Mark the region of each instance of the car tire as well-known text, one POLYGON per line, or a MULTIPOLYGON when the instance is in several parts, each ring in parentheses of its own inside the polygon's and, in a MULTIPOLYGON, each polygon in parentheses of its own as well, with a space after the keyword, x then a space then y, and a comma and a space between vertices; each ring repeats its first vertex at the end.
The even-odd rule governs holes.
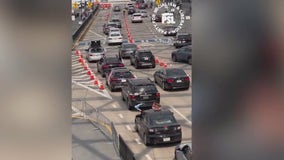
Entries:
POLYGON ((135 125, 134 128, 135 132, 138 132, 138 128, 136 123, 136 119, 135 121, 135 125))
POLYGON ((162 82, 161 88, 164 90, 166 90, 165 83, 166 82, 162 82))
POLYGON ((129 110, 132 110, 133 108, 130 104, 130 102, 128 98, 127 100, 127 106, 129 110))
POLYGON ((158 84, 157 83, 157 81, 155 77, 154 78, 154 83, 158 84))
POLYGON ((192 65, 192 58, 188 58, 188 64, 192 65))
POLYGON ((125 99, 122 92, 121 93, 121 97, 122 101, 125 101, 125 99))
POLYGON ((172 61, 174 62, 178 62, 177 61, 176 55, 173 55, 172 57, 172 61))
POLYGON ((152 68, 155 68, 156 67, 155 62, 152 66, 152 68))
POLYGON ((143 137, 143 141, 146 146, 149 146, 150 145, 148 141, 147 142, 147 137, 145 133, 144 133, 143 137))
POLYGON ((138 69, 139 67, 136 61, 135 63, 135 68, 138 69))
POLYGON ((133 65, 133 63, 130 57, 130 64, 133 65))

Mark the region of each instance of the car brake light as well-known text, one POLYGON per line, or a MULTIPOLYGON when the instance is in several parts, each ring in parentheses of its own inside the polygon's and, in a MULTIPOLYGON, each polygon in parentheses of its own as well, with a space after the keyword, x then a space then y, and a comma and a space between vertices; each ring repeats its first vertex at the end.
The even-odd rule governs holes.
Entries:
POLYGON ((189 77, 185 77, 184 80, 185 81, 189 81, 191 79, 189 77))
POLYGON ((160 93, 158 91, 156 94, 156 97, 160 97, 160 93))
POLYGON ((121 67, 124 67, 124 64, 120 64, 117 66, 121 67))
POLYGON ((135 95, 129 95, 129 97, 131 100, 135 99, 135 95))
POLYGON ((107 65, 103 65, 102 68, 105 69, 110 67, 107 65))
POLYGON ((170 78, 166 80, 168 83, 173 83, 174 81, 175 80, 170 78))

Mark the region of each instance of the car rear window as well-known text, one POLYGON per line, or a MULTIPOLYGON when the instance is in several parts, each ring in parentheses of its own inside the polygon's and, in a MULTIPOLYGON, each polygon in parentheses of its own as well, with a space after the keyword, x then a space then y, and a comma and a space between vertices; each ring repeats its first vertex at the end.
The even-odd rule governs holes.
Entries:
POLYGON ((152 56, 152 53, 150 52, 138 52, 138 55, 141 57, 147 56, 148 57, 152 56))
POLYGON ((114 33, 109 36, 113 37, 122 36, 118 33, 114 33))
POLYGON ((162 125, 176 123, 176 120, 175 119, 172 115, 166 114, 162 115, 158 115, 152 116, 150 117, 150 121, 151 125, 162 125))
POLYGON ((186 72, 185 74, 184 70, 180 69, 167 69, 166 72, 167 75, 170 76, 186 76, 186 72))
POLYGON ((114 57, 110 57, 106 59, 106 63, 120 63, 120 60, 118 58, 114 57))
POLYGON ((120 20, 118 19, 113 19, 110 21, 115 22, 120 22, 120 20))
POLYGON ((124 47, 127 48, 132 48, 136 49, 138 47, 134 44, 124 44, 124 47))
POLYGON ((190 39, 190 35, 178 35, 178 37, 176 38, 181 39, 190 39))
POLYGON ((91 53, 102 52, 104 51, 104 49, 100 47, 98 48, 93 48, 91 49, 91 53))
POLYGON ((140 14, 136 14, 132 16, 138 17, 142 16, 140 14))
POLYGON ((113 75, 113 77, 118 78, 129 78, 133 77, 132 73, 129 71, 121 71, 119 72, 115 72, 113 75))
POLYGON ((139 84, 141 85, 136 85, 135 87, 135 91, 140 93, 147 92, 157 92, 157 89, 154 84, 139 84))

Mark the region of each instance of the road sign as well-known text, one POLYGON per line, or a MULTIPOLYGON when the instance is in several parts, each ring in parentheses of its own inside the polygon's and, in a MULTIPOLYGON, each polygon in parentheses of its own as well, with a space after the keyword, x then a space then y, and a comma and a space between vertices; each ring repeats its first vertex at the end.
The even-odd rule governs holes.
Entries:
POLYGON ((77 2, 73 3, 73 9, 78 9, 79 6, 77 2))
POLYGON ((93 4, 91 3, 93 2, 87 2, 87 5, 89 9, 91 9, 93 4))

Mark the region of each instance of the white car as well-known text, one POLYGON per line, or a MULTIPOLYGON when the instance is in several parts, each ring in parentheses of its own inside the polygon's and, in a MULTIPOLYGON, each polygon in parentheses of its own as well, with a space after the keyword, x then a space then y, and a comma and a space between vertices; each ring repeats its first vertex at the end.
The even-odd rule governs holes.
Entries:
POLYGON ((122 44, 123 42, 123 38, 120 32, 111 32, 108 37, 107 40, 108 45, 115 44, 122 44))
POLYGON ((89 61, 87 62, 91 62, 95 61, 95 62, 100 60, 105 55, 105 51, 104 48, 100 47, 96 48, 90 48, 87 54, 86 59, 89 61))
POLYGON ((118 28, 111 27, 113 28, 109 28, 109 33, 114 32, 120 32, 121 34, 121 30, 118 28))
POLYGON ((140 10, 136 11, 136 13, 140 13, 142 17, 143 18, 148 17, 148 15, 147 11, 143 10, 140 10))
POLYGON ((134 13, 131 17, 131 22, 134 23, 140 22, 141 24, 143 22, 142 17, 140 13, 134 13))

